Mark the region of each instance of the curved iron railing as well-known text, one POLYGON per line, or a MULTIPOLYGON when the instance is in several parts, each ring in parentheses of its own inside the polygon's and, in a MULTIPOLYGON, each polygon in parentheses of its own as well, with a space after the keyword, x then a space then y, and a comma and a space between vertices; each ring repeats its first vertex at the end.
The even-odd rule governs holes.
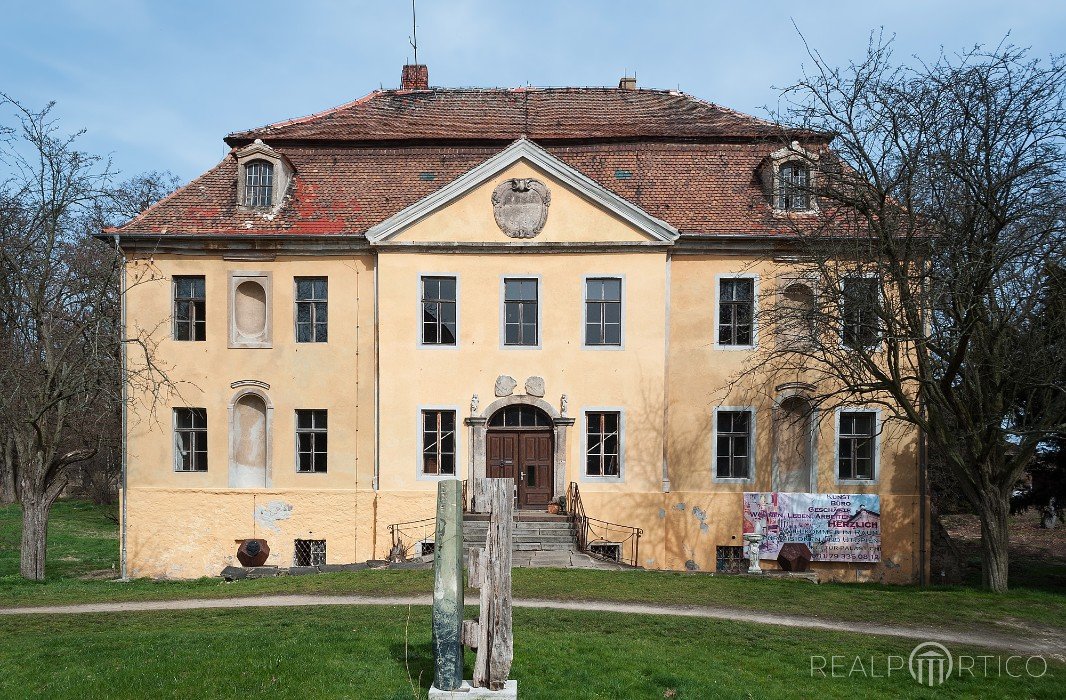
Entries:
POLYGON ((571 481, 566 494, 566 511, 574 528, 579 551, 598 558, 615 561, 639 568, 639 540, 644 531, 638 527, 622 525, 590 517, 585 513, 578 484, 571 481))
MULTIPOLYGON (((396 558, 402 554, 402 558, 407 559, 424 555, 420 548, 415 546, 424 543, 433 543, 435 539, 436 517, 427 518, 388 525, 391 541, 390 558, 396 558)), ((467 480, 463 480, 461 493, 463 513, 471 512, 472 505, 467 480)))
POLYGON ((390 559, 396 558, 401 554, 404 559, 422 556, 423 552, 416 545, 435 541, 436 518, 432 517, 402 523, 390 524, 388 528, 391 537, 392 545, 390 552, 390 559))

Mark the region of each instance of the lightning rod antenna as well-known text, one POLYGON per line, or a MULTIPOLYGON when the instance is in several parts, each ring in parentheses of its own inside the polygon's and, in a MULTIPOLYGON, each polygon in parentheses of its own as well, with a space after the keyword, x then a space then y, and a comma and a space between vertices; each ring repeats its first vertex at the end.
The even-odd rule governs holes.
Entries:
POLYGON ((411 4, 412 6, 412 37, 409 38, 409 42, 413 49, 414 53, 414 64, 418 66, 417 43, 417 33, 416 10, 416 0, 412 0, 411 4))

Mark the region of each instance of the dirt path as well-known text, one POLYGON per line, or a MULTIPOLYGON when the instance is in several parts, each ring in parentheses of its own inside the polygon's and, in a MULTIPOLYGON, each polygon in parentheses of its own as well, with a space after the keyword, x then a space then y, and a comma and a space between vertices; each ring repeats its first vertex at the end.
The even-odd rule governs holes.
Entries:
MULTIPOLYGON (((678 616, 728 620, 789 627, 840 631, 990 648, 1019 654, 1046 655, 1066 662, 1066 632, 1030 630, 1026 637, 999 634, 983 630, 966 631, 814 619, 793 615, 704 606, 674 606, 653 604, 588 601, 565 601, 530 599, 515 599, 514 606, 521 608, 567 610, 633 614, 678 616)), ((379 597, 351 595, 275 595, 256 597, 123 602, 11 608, 0 608, 0 615, 50 615, 177 610, 340 605, 405 606, 410 605, 427 606, 431 604, 430 596, 379 597)))

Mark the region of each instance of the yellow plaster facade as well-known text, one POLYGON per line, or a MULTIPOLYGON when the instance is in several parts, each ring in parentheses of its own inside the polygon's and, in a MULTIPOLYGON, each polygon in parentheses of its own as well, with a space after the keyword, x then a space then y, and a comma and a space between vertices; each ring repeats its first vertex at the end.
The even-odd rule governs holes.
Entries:
MULTIPOLYGON (((128 326, 155 332, 157 361, 181 381, 179 392, 153 405, 146 395, 128 426, 128 482, 124 504, 128 575, 187 578, 213 575, 236 562, 237 545, 245 538, 263 537, 272 548, 268 565, 292 565, 295 539, 325 539, 330 565, 386 557, 390 546, 389 525, 433 516, 437 476, 422 474, 421 410, 446 409, 456 414, 456 478, 472 479, 485 471, 475 432, 496 400, 497 377, 513 377, 522 396, 529 377, 543 378, 543 398, 567 438, 555 484, 579 483, 586 512, 594 518, 641 528, 639 565, 653 569, 714 571, 717 546, 740 546, 743 529, 743 491, 774 491, 773 391, 756 382, 726 390, 751 351, 715 347, 717 280, 722 276, 756 274, 760 288, 771 284, 780 271, 756 253, 693 253, 674 246, 598 204, 574 185, 520 159, 380 241, 346 253, 335 250, 237 260, 207 249, 194 254, 131 255, 127 274, 148 279, 132 287, 126 297, 128 326), (243 391, 253 391, 267 402, 268 483, 259 488, 231 488, 231 407, 243 391), (755 408, 754 477, 747 483, 722 483, 713 478, 711 421, 716 406, 755 408), (491 190, 512 178, 537 178, 550 188, 551 202, 544 230, 528 241, 505 237, 493 218, 491 190), (268 272, 269 348, 230 347, 230 300, 233 276, 268 272), (621 347, 588 347, 583 343, 585 279, 591 277, 621 278, 623 327, 621 347), (421 277, 446 276, 457 279, 457 343, 449 348, 421 344, 421 277), (584 473, 585 413, 589 410, 617 410, 622 417, 621 472, 618 478, 591 478, 584 473), (503 345, 503 279, 512 277, 538 280, 539 342, 534 348, 503 345), (294 279, 303 275, 328 278, 329 340, 323 344, 295 342, 294 279), (172 340, 172 279, 179 275, 203 275, 206 283, 206 341, 172 340), (180 406, 207 410, 208 467, 206 472, 176 472, 172 413, 180 406), (320 474, 296 473, 295 409, 327 409, 329 418, 328 471, 320 474)), ((877 479, 862 486, 836 482, 834 421, 820 421, 815 445, 818 493, 873 492, 882 498, 882 564, 815 563, 824 579, 910 582, 918 575, 920 551, 917 436, 880 437, 877 479)))

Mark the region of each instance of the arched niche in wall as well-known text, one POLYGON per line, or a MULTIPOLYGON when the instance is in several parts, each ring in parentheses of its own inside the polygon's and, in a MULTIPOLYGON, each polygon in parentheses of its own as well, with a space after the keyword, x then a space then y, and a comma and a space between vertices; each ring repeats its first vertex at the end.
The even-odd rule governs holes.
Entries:
POLYGON ((247 388, 238 392, 232 399, 229 407, 230 427, 229 471, 228 483, 231 488, 262 488, 271 486, 272 428, 273 407, 266 395, 257 389, 247 388))
POLYGON ((270 272, 241 272, 230 272, 229 297, 229 348, 272 348, 272 305, 271 301, 272 279, 270 272))
POLYGON ((814 285, 808 280, 801 278, 785 278, 779 288, 778 305, 779 305, 776 322, 778 342, 790 347, 800 349, 809 347, 816 341, 817 327, 817 311, 814 285))
POLYGON ((793 389, 781 392, 773 410, 773 490, 785 492, 816 492, 817 485, 815 412, 810 402, 802 392, 793 389))

